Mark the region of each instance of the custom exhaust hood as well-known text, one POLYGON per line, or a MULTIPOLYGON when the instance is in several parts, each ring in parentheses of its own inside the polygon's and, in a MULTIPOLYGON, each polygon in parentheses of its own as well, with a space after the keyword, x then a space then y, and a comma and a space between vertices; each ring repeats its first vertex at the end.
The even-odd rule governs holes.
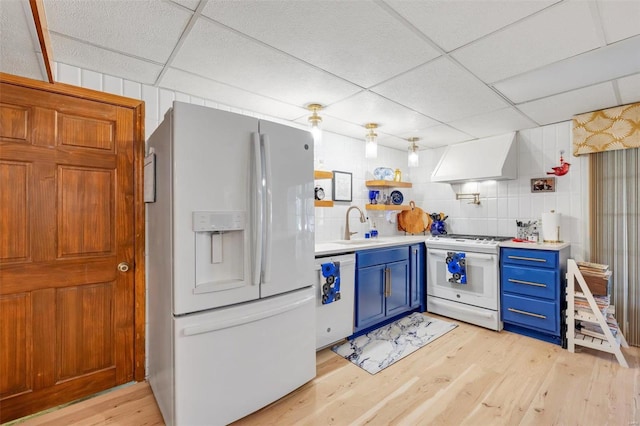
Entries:
POLYGON ((503 135, 479 139, 448 146, 436 167, 431 178, 431 182, 456 183, 472 181, 517 179, 517 148, 515 142, 515 132, 503 135))

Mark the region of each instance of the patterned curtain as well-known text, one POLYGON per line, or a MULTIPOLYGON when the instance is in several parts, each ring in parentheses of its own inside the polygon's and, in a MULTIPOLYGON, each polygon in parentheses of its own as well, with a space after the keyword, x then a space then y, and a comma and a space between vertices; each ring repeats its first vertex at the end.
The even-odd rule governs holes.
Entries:
POLYGON ((613 273, 611 295, 619 325, 630 345, 640 346, 640 245, 639 241, 640 227, 640 149, 626 149, 598 153, 590 155, 590 222, 592 233, 590 252, 592 261, 609 265, 613 273))
POLYGON ((640 147, 640 103, 627 105, 579 115, 573 117, 573 156, 606 151, 640 147))

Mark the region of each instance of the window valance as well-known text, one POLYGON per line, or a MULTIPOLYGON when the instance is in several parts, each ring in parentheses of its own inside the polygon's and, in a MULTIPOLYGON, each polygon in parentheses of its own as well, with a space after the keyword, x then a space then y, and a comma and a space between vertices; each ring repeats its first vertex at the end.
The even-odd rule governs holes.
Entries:
POLYGON ((626 105, 588 113, 574 116, 573 121, 573 156, 597 152, 640 147, 640 103, 626 105))

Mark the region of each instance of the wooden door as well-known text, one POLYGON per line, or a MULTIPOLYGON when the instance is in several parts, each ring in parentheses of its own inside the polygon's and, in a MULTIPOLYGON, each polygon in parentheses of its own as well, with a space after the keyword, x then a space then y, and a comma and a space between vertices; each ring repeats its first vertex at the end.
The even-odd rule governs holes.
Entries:
MULTIPOLYGON (((136 354, 134 325, 135 311, 135 257, 134 148, 138 123, 134 109, 99 101, 0 82, 0 423, 134 380, 136 354)), ((144 311, 144 302, 137 300, 144 311)))

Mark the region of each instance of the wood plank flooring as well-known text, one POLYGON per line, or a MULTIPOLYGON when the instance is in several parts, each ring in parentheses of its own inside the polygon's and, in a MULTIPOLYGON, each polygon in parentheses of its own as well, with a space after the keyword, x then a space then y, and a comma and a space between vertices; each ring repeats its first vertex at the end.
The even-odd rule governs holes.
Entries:
MULTIPOLYGON (((317 353, 317 378, 278 401, 239 421, 233 425, 388 425, 596 425, 640 425, 640 348, 634 347, 623 350, 631 368, 621 368, 613 355, 586 349, 574 355, 557 346, 508 332, 496 332, 458 322, 459 327, 374 376, 326 349, 317 353)), ((148 383, 137 383, 48 413, 17 422, 22 425, 164 425, 148 383)))

